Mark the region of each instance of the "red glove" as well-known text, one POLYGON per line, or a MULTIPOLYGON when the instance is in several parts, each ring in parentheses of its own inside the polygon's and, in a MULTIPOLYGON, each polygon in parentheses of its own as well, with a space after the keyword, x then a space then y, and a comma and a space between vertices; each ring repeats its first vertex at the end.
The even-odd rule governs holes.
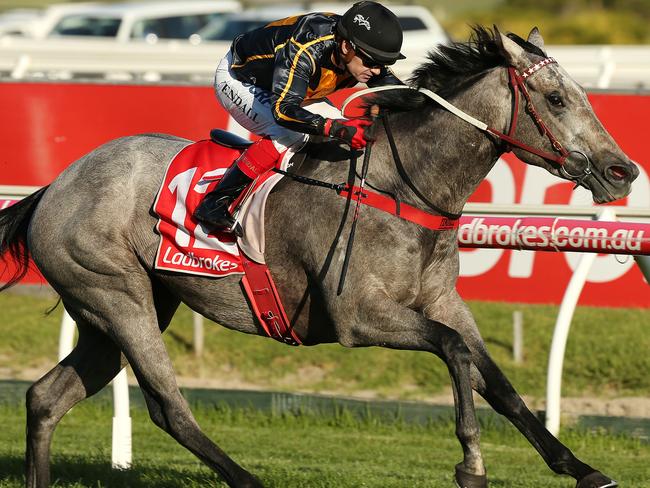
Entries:
POLYGON ((350 145, 353 150, 363 149, 367 143, 365 135, 365 131, 372 123, 370 120, 361 118, 354 118, 352 119, 327 119, 324 128, 324 134, 327 136, 341 139, 350 145))

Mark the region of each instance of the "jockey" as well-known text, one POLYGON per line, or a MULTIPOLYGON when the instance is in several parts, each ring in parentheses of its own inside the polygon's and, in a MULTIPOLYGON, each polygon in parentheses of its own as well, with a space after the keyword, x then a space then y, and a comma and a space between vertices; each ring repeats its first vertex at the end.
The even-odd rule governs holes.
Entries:
POLYGON ((216 96, 221 104, 241 126, 263 138, 251 145, 228 169, 214 190, 207 194, 194 213, 195 219, 212 229, 241 233, 228 208, 255 178, 273 168, 281 153, 288 149, 298 150, 312 135, 339 138, 355 150, 365 147, 364 131, 371 122, 365 119, 327 118, 307 110, 307 106, 340 89, 355 86, 359 81, 371 87, 402 83, 388 67, 404 57, 400 52, 403 36, 397 17, 385 7, 373 1, 362 1, 355 4, 342 16, 326 13, 314 13, 282 19, 237 37, 216 70, 215 79, 216 96))

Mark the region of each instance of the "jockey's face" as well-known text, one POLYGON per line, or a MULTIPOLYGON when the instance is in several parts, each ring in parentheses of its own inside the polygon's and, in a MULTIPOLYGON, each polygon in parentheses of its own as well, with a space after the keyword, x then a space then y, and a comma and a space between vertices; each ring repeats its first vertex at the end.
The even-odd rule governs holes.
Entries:
POLYGON ((376 64, 361 52, 356 50, 349 41, 344 40, 341 45, 342 60, 349 73, 360 83, 366 83, 370 78, 379 74, 381 70, 381 66, 376 64))

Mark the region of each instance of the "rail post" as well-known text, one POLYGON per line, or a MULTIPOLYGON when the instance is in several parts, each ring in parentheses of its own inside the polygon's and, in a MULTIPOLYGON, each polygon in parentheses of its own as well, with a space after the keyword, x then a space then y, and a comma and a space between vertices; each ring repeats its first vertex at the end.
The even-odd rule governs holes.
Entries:
POLYGON ((123 368, 113 380, 113 392, 114 414, 112 421, 112 456, 111 460, 113 469, 125 470, 131 468, 132 456, 132 423, 129 410, 129 393, 126 368, 123 368))
MULTIPOLYGON (((132 454, 132 439, 131 435, 132 425, 129 413, 129 393, 126 369, 122 369, 113 380, 113 403, 114 413, 112 427, 112 468, 117 469, 127 469, 131 466, 132 454)), ((74 346, 75 322, 64 308, 60 332, 58 357, 60 361, 70 354, 74 346)))
MULTIPOLYGON (((562 372, 565 350, 572 319, 577 303, 587 278, 590 269, 596 257, 596 253, 584 253, 581 257, 578 265, 571 278, 564 295, 560 308, 553 335, 549 357, 547 379, 546 410, 546 427, 552 434, 558 436, 560 425, 560 407, 562 372)), ((616 217, 614 210, 610 207, 605 207, 598 213, 597 220, 613 221, 616 217)))

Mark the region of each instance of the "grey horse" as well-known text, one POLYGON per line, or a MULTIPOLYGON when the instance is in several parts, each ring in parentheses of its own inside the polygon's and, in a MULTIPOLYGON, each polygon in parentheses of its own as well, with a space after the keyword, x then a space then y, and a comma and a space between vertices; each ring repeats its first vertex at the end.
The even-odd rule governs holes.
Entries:
MULTIPOLYGON (((152 268, 158 242, 152 205, 168 161, 187 141, 173 136, 150 134, 112 140, 72 164, 53 183, 0 213, 0 252, 23 264, 6 286, 21 278, 30 255, 78 325, 79 339, 73 351, 27 391, 26 485, 45 488, 50 482, 50 443, 55 426, 73 405, 101 390, 128 362, 137 378, 153 422, 218 473, 232 487, 262 487, 258 479, 236 463, 201 431, 177 386, 174 371, 161 336, 181 302, 222 326, 250 334, 265 335, 247 305, 237 276, 212 279, 156 271, 152 268)), ((286 178, 269 199, 266 215, 266 258, 294 327, 306 345, 337 342, 346 347, 377 346, 434 353, 448 365, 455 399, 456 433, 464 455, 455 470, 455 482, 462 488, 487 487, 487 476, 480 449, 472 388, 520 430, 554 472, 574 477, 579 488, 617 486, 616 482, 583 462, 544 428, 490 357, 470 311, 455 289, 459 265, 457 238, 455 231, 432 231, 372 208, 364 208, 343 293, 336 295, 345 249, 344 237, 350 229, 349 201, 326 189, 309 187, 286 178)), ((639 171, 598 122, 582 88, 558 64, 548 64, 525 82, 533 105, 517 104, 518 124, 513 138, 553 155, 550 132, 572 152, 562 167, 546 158, 497 139, 456 117, 414 89, 377 94, 374 101, 389 117, 404 171, 398 171, 380 120, 367 181, 420 209, 432 211, 422 199, 457 214, 503 152, 511 148, 522 161, 590 189, 595 202, 609 202, 627 195, 639 171)), ((506 133, 513 120, 513 92, 508 82, 509 65, 521 72, 547 58, 540 33, 534 28, 527 40, 477 26, 471 40, 432 51, 429 61, 416 70, 410 84, 441 94, 464 111, 506 133)), ((299 171, 310 178, 334 182, 347 181, 352 173, 345 164, 326 158, 307 157, 299 171)))

